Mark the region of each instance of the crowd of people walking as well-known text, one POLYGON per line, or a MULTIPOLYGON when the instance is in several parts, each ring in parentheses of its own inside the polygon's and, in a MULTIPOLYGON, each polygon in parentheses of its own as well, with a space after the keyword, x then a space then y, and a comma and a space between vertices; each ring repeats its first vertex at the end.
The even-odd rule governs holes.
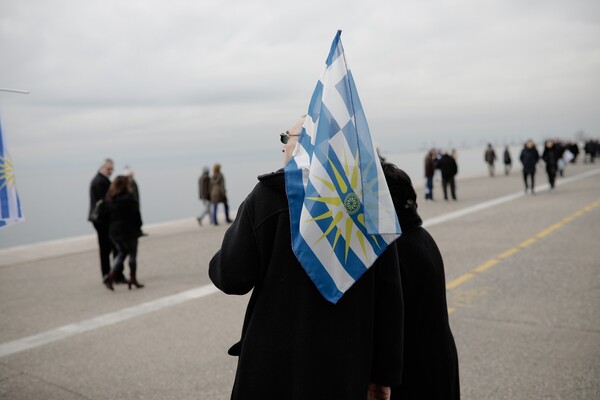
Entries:
MULTIPOLYGON (((523 145, 514 158, 510 146, 506 145, 503 151, 498 155, 492 143, 488 143, 484 150, 483 159, 487 168, 487 174, 491 177, 496 177, 496 162, 502 162, 505 176, 510 176, 513 168, 513 159, 520 163, 524 186, 524 194, 535 194, 536 174, 541 162, 546 173, 550 192, 554 191, 556 186, 556 178, 564 176, 565 167, 569 164, 575 164, 580 158, 580 148, 576 142, 564 141, 557 139, 549 139, 545 140, 542 147, 538 148, 532 139, 528 139, 523 145)), ((440 181, 444 200, 457 200, 457 186, 456 177, 459 171, 456 150, 440 150, 433 148, 426 152, 424 160, 424 197, 427 202, 434 200, 434 188, 436 181, 440 181)), ((583 163, 594 163, 597 156, 600 151, 600 145, 597 140, 587 139, 583 147, 583 163)))

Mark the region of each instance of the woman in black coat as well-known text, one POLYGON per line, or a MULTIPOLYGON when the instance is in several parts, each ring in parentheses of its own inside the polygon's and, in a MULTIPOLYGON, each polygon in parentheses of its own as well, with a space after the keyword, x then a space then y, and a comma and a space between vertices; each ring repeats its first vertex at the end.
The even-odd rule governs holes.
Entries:
POLYGON ((104 282, 108 289, 114 290, 113 285, 115 276, 123 271, 125 258, 129 256, 130 278, 128 285, 130 290, 133 284, 136 288, 145 287, 137 281, 136 273, 137 265, 137 255, 138 239, 141 235, 141 230, 142 222, 139 208, 139 204, 132 192, 131 185, 131 180, 125 176, 118 176, 111 184, 106 198, 107 206, 107 219, 109 226, 109 236, 117 248, 118 253, 113 262, 112 268, 104 282))
POLYGON ((417 212, 416 194, 408 174, 391 164, 383 164, 383 169, 402 230, 402 236, 396 241, 404 300, 404 357, 401 386, 392 387, 391 399, 415 399, 422 400, 445 399, 460 399, 459 370, 457 350, 449 324, 446 296, 445 277, 443 260, 435 241, 422 226, 422 221, 417 212))

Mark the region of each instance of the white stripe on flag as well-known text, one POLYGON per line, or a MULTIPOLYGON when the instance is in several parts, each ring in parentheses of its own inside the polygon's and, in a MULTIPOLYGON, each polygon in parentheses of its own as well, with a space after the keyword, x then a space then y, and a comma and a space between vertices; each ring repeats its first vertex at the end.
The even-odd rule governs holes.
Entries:
MULTIPOLYGON (((332 248, 327 239, 323 239, 317 243, 309 243, 310 248, 332 279, 339 291, 344 292, 355 282, 353 278, 346 271, 337 258, 337 256, 333 253, 332 248)), ((300 232, 303 238, 319 238, 323 233, 317 224, 313 223, 300 224, 300 232)), ((300 219, 304 221, 312 218, 306 207, 303 207, 300 219)))

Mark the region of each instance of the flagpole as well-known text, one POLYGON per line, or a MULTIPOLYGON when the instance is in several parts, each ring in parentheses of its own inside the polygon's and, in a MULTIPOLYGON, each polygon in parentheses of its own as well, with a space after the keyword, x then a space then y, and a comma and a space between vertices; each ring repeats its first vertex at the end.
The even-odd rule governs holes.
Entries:
POLYGON ((0 88, 0 91, 10 92, 22 94, 28 94, 31 92, 24 90, 14 89, 4 88, 0 88))

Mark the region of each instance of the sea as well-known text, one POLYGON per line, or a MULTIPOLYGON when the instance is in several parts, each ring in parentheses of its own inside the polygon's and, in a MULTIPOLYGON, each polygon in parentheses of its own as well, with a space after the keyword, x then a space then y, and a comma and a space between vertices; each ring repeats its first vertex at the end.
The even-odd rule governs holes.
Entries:
MULTIPOLYGON (((0 249, 62 239, 95 233, 93 226, 87 220, 89 205, 89 183, 96 173, 97 165, 77 166, 66 165, 53 167, 47 166, 19 166, 18 160, 13 160, 17 187, 26 221, 0 229, 0 249)), ((198 178, 204 165, 193 158, 158 163, 151 159, 132 166, 139 189, 142 218, 145 225, 195 218, 204 209, 198 198, 198 178)), ((257 176, 280 169, 283 156, 269 157, 249 154, 244 157, 221 161, 230 208, 235 211, 257 183, 257 176)), ((484 146, 457 148, 457 160, 458 168, 457 185, 461 186, 459 180, 488 174, 487 167, 483 158, 484 146)), ((416 188, 422 188, 424 181, 423 161, 427 150, 423 150, 389 155, 383 148, 381 152, 388 162, 392 162, 409 174, 416 188)), ((520 169, 518 159, 521 145, 510 145, 514 173, 520 169)), ((497 156, 496 173, 501 174, 503 169, 502 160, 503 147, 496 147, 497 156)), ((422 190, 417 190, 418 200, 422 198, 422 190)), ((114 176, 120 172, 117 166, 114 176)))

